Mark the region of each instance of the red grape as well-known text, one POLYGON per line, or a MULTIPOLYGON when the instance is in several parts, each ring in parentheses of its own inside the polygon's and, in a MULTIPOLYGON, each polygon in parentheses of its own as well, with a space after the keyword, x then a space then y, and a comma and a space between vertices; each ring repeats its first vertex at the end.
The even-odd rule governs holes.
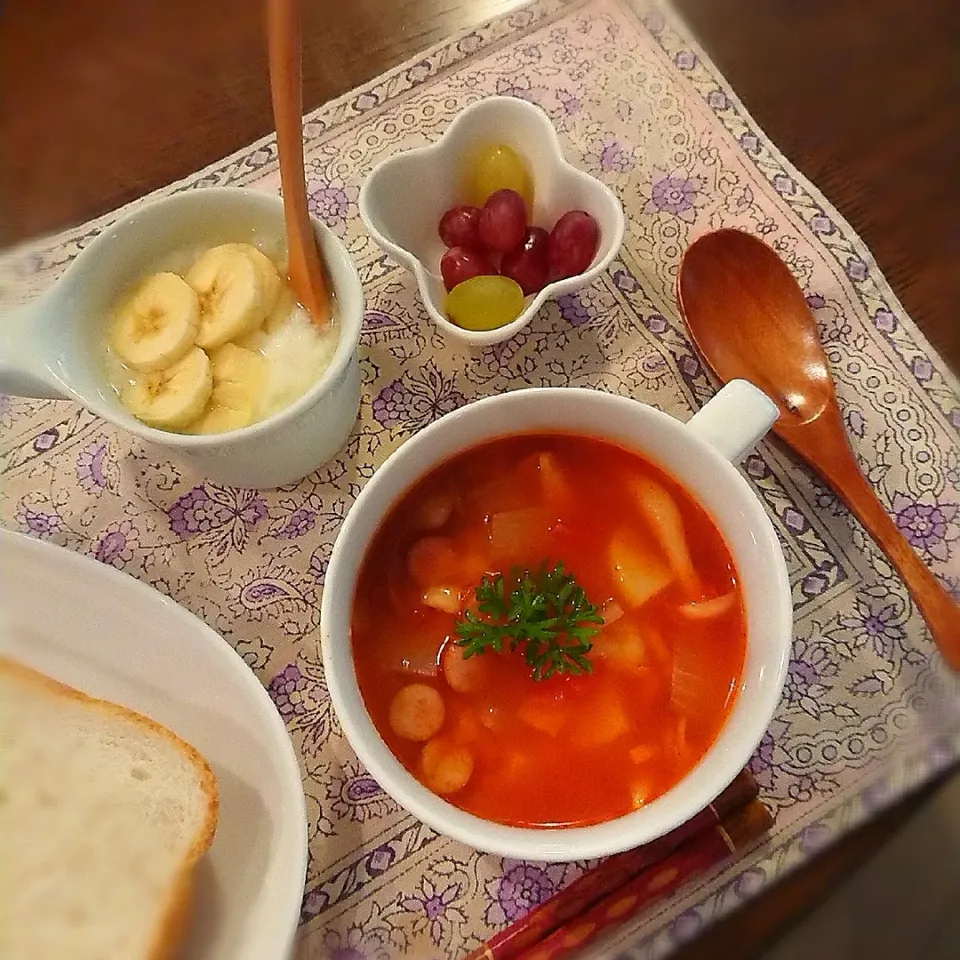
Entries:
POLYGON ((539 292, 546 283, 548 272, 548 232, 542 227, 531 227, 526 230, 522 243, 504 255, 500 267, 501 274, 514 280, 519 284, 525 296, 539 292))
POLYGON ((595 219, 587 212, 580 210, 573 210, 566 213, 557 221, 549 235, 549 274, 552 281, 577 275, 587 270, 595 255, 599 244, 599 228, 595 219))
POLYGON ((477 249, 459 246, 449 249, 440 260, 440 269, 445 287, 449 291, 464 281, 480 275, 493 275, 497 273, 485 253, 477 249))
POLYGON ((449 248, 460 246, 473 247, 480 247, 480 241, 478 231, 478 223, 481 211, 479 207, 467 205, 457 205, 447 210, 443 215, 439 223, 439 234, 445 245, 449 248))
POLYGON ((527 222, 526 205, 520 194, 510 189, 501 189, 493 193, 486 202, 480 214, 478 228, 481 243, 490 251, 505 253, 520 244, 523 240, 527 222))

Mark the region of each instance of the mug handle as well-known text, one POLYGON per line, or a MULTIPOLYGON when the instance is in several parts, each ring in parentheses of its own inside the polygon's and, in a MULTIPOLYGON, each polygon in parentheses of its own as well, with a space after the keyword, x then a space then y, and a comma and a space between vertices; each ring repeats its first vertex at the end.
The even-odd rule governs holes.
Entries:
POLYGON ((779 416, 779 411, 775 403, 764 393, 747 380, 737 379, 729 382, 684 425, 695 437, 715 449, 725 458, 735 464, 739 463, 767 433, 779 416))
POLYGON ((49 292, 45 293, 33 301, 0 317, 0 393, 24 397, 43 399, 63 399, 69 397, 69 393, 61 384, 45 355, 44 344, 48 323, 54 309, 49 292))

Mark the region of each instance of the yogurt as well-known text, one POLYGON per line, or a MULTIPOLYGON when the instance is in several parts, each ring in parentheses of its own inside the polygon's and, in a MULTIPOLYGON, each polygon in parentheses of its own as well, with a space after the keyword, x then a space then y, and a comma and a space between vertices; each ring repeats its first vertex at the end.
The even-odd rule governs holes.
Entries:
POLYGON ((257 410, 257 419, 264 419, 286 408, 313 386, 330 364, 336 351, 338 340, 336 324, 332 322, 325 332, 321 332, 302 306, 295 303, 286 318, 263 332, 258 348, 266 363, 266 375, 257 410))

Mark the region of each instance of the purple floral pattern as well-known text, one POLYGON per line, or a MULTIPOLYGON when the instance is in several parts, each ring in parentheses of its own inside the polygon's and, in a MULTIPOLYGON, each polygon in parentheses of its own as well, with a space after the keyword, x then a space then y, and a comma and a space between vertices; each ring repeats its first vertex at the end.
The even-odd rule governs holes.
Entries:
POLYGON ((293 511, 286 519, 283 525, 274 535, 277 539, 293 539, 305 536, 313 530, 317 522, 317 515, 315 511, 302 507, 293 511))
POLYGON ((903 614, 897 603, 888 594, 877 596, 859 596, 854 601, 852 615, 843 615, 838 618, 839 625, 854 632, 854 646, 858 648, 865 646, 871 648, 876 655, 884 660, 891 660, 896 650, 902 647, 906 637, 903 614))
POLYGON ((328 179, 318 165, 312 164, 308 169, 308 207, 311 214, 319 219, 338 234, 344 233, 350 220, 356 216, 359 190, 356 185, 344 182, 338 177, 328 179))
POLYGON ((749 768, 763 791, 768 794, 776 791, 782 765, 782 744, 790 730, 790 724, 782 719, 775 719, 762 739, 760 745, 749 763, 749 768))
POLYGON ((374 418, 385 428, 399 428, 405 432, 413 432, 466 403, 466 398, 458 388, 456 375, 448 377, 441 373, 433 361, 429 361, 420 373, 405 375, 386 384, 373 400, 372 410, 374 418))
POLYGON ((267 690, 274 702, 281 717, 291 731, 301 731, 305 735, 300 748, 306 756, 315 757, 334 729, 334 720, 321 664, 309 661, 305 655, 296 662, 288 664, 268 682, 267 690))
POLYGON ((455 937, 467 920, 463 911, 456 903, 463 893, 460 885, 453 883, 436 883, 428 878, 424 878, 415 892, 406 896, 401 895, 400 904, 403 909, 415 915, 413 926, 415 932, 419 929, 426 929, 434 945, 438 947, 449 946, 457 942, 455 937))
POLYGON ((704 182, 700 178, 688 176, 679 170, 670 174, 655 173, 650 189, 650 197, 643 211, 650 214, 664 213, 670 214, 690 223, 695 222, 697 205, 700 201, 704 182))
POLYGON ((131 520, 124 520, 110 525, 101 533, 96 542, 93 555, 100 562, 120 568, 132 560, 139 545, 139 532, 131 520))
POLYGON ((542 903, 573 878, 570 865, 562 864, 544 864, 504 859, 502 865, 502 873, 485 885, 489 904, 486 913, 487 921, 496 925, 512 922, 529 912, 534 907, 542 903))
POLYGON ((24 499, 18 504, 15 516, 18 526, 24 532, 41 539, 51 538, 60 533, 63 528, 63 520, 56 512, 38 509, 24 499))
POLYGON ((556 95, 564 114, 568 116, 574 116, 580 113, 583 106, 578 93, 564 88, 556 90, 556 95))
MULTIPOLYGON (((361 419, 346 448, 327 469, 284 491, 237 491, 206 483, 74 406, 0 397, 0 521, 120 567, 195 611, 225 636, 271 691, 303 766, 310 852, 300 951, 347 960, 462 953, 569 881, 576 867, 517 863, 468 851, 436 836, 395 806, 353 756, 331 710, 318 648, 319 606, 333 542, 347 508, 390 451, 429 422, 474 398, 524 386, 575 384, 635 396, 685 420, 717 387, 696 358, 673 305, 678 261, 690 239, 719 226, 736 226, 764 237, 798 277, 817 316, 855 452, 903 531, 949 590, 960 591, 960 557, 957 549, 960 399, 942 361, 921 341, 861 244, 831 207, 781 160, 706 60, 659 13, 648 13, 644 29, 627 6, 598 0, 570 11, 549 0, 534 1, 305 118, 310 208, 342 238, 363 275, 367 310, 360 352, 364 386, 361 419), (375 247, 357 217, 358 188, 374 163, 398 150, 437 138, 462 104, 498 92, 522 96, 549 112, 571 162, 607 180, 625 204, 628 227, 622 248, 606 275, 540 311, 520 337, 478 352, 442 338, 426 315, 408 275, 375 247)), ((707 877, 672 933, 681 936, 759 889, 816 847, 810 812, 832 818, 837 835, 856 822, 849 814, 862 781, 893 764, 884 805, 955 757, 955 748, 909 750, 911 767, 895 765, 917 714, 916 702, 943 688, 922 622, 902 586, 843 505, 809 474, 760 445, 745 473, 781 533, 795 599, 797 643, 778 713, 751 762, 766 802, 777 814, 775 833, 738 889, 707 877)), ((273 151, 263 145, 187 181, 187 186, 243 181, 276 192, 273 151)), ((100 228, 87 226, 25 256, 16 281, 45 286, 100 228)), ((646 929, 667 944, 679 909, 671 901, 646 929)))
POLYGON ((292 663, 288 665, 271 680, 267 688, 282 718, 288 722, 306 712, 303 695, 308 685, 296 664, 292 663))
POLYGON ((902 492, 897 492, 893 498, 892 506, 898 528, 912 546, 921 553, 943 562, 948 561, 951 546, 960 536, 960 526, 957 522, 958 504, 914 499, 902 492))
POLYGON ((601 175, 620 174, 627 174, 636 166, 636 149, 623 139, 609 135, 596 143, 592 151, 591 160, 601 175))
POLYGON ((319 949, 318 960, 394 960, 405 953, 409 943, 409 939, 388 911, 375 902, 366 902, 355 911, 350 911, 350 923, 339 929, 323 927, 317 939, 319 949))
POLYGON ((785 698, 788 703, 798 707, 813 717, 819 719, 821 712, 821 701, 830 690, 830 681, 839 674, 839 666, 831 655, 828 644, 798 639, 794 644, 793 654, 784 689, 785 698))
POLYGON ((331 777, 327 789, 327 798, 330 802, 330 809, 341 819, 360 823, 381 818, 397 810, 397 805, 382 788, 359 763, 348 761, 340 772, 331 777))
POLYGON ((84 447, 79 453, 76 464, 76 474, 80 487, 89 492, 97 493, 116 484, 116 470, 115 465, 110 458, 108 442, 104 441, 98 441, 84 447))
POLYGON ((242 551, 246 545, 250 534, 269 514, 265 499, 253 492, 220 487, 208 483, 193 487, 176 499, 166 511, 171 532, 182 540, 195 540, 202 544, 210 544, 213 548, 212 556, 221 561, 230 551, 242 551))
POLYGON ((557 304, 562 318, 573 327, 582 326, 590 322, 590 313, 576 292, 558 297, 557 304))

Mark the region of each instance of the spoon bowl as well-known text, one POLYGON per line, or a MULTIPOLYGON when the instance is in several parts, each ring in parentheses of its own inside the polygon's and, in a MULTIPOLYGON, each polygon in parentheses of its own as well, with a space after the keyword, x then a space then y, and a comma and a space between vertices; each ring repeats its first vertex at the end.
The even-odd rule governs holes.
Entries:
POLYGON ((800 425, 818 418, 836 399, 814 318, 801 290, 784 262, 765 244, 738 230, 722 229, 699 238, 686 252, 678 281, 679 306, 687 318, 695 344, 722 380, 735 379, 746 362, 753 368, 753 382, 779 405, 781 417, 777 425, 800 425), (775 356, 789 357, 789 363, 774 363, 775 356))
POLYGON ((862 474, 847 439, 827 361, 820 343, 816 321, 792 272, 768 245, 748 234, 732 229, 723 229, 701 236, 685 253, 678 276, 677 293, 680 309, 699 352, 721 380, 745 379, 756 385, 777 404, 781 416, 772 428, 826 480, 868 530, 902 576, 945 659, 956 670, 960 670, 960 608, 914 552, 862 474))

